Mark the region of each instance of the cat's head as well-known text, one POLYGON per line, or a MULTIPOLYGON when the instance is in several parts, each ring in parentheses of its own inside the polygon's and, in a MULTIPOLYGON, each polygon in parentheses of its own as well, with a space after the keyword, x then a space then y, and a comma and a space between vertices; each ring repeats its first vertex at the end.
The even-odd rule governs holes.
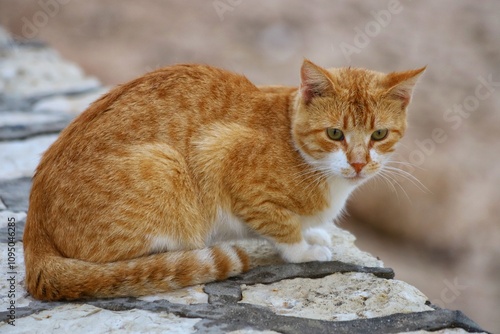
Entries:
POLYGON ((418 77, 426 68, 386 74, 362 69, 350 68, 324 69, 305 59, 301 69, 301 85, 295 103, 295 108, 292 125, 292 134, 296 147, 307 162, 330 175, 341 177, 356 183, 366 180, 378 172, 394 150, 396 143, 403 137, 406 127, 406 109, 411 99, 412 91, 418 77))

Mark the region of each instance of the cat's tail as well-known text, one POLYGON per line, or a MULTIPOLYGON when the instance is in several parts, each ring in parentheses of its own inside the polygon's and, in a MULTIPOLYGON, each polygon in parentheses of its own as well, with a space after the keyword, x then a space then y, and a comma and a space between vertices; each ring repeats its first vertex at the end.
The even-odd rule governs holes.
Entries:
POLYGON ((249 266, 249 260, 247 254, 237 246, 221 245, 198 250, 178 251, 155 254, 130 260, 119 261, 110 263, 96 263, 63 257, 54 249, 38 249, 42 254, 34 252, 39 247, 25 248, 26 279, 26 287, 29 293, 34 297, 41 300, 69 300, 85 298, 103 298, 129 296, 138 296, 169 291, 182 287, 221 280, 248 270, 249 266))

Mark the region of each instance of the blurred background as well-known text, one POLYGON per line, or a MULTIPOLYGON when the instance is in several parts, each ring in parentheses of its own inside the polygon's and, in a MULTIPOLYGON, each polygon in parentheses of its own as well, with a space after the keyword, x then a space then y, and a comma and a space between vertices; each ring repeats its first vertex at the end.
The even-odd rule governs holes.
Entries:
POLYGON ((428 65, 427 70, 417 86, 409 113, 409 129, 395 157, 402 172, 393 172, 393 181, 373 180, 355 192, 348 205, 348 214, 339 224, 355 234, 360 248, 380 257, 388 267, 394 268, 397 277, 421 289, 435 305, 463 311, 487 330, 500 332, 500 12, 500 2, 495 0, 387 1, 212 0, 202 1, 146 0, 142 1, 118 0, 84 1, 80 0, 0 0, 0 23, 18 39, 47 41, 66 58, 75 62, 109 86, 127 81, 146 72, 168 64, 191 62, 211 64, 244 74, 256 84, 298 85, 300 64, 305 56, 323 67, 359 66, 381 71, 405 70, 428 65))

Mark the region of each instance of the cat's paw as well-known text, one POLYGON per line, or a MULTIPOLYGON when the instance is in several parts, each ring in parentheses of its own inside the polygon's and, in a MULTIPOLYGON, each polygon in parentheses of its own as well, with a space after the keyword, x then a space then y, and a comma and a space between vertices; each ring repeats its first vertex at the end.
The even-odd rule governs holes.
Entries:
POLYGON ((313 245, 309 250, 310 254, 312 257, 310 261, 328 261, 332 260, 332 253, 330 249, 328 247, 324 246, 317 245, 313 245))
POLYGON ((302 262, 319 261, 329 261, 332 259, 332 255, 331 251, 328 247, 320 245, 310 245, 304 240, 299 243, 293 244, 278 244, 276 245, 282 256, 287 262, 298 263, 302 262))
POLYGON ((325 246, 329 247, 332 246, 331 236, 330 235, 326 230, 319 228, 310 228, 304 232, 304 236, 307 242, 312 245, 316 245, 325 246))

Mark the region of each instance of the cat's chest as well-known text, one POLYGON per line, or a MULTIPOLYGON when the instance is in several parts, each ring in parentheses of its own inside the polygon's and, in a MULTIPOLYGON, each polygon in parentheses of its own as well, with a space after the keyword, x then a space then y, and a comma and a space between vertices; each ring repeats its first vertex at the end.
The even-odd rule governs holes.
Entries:
MULTIPOLYGON (((322 210, 318 211, 311 215, 302 215, 300 218, 303 228, 306 228, 320 225, 330 223, 340 214, 345 205, 347 199, 356 186, 350 184, 343 180, 334 180, 329 183, 329 193, 327 194, 329 205, 322 210)), ((213 228, 208 240, 209 244, 220 241, 251 237, 256 237, 257 235, 251 231, 247 224, 233 213, 228 210, 223 209, 219 207, 217 213, 213 228)))
POLYGON ((328 182, 329 190, 326 195, 327 197, 328 206, 325 208, 310 215, 305 215, 301 216, 301 222, 304 227, 315 226, 332 222, 339 216, 343 209, 349 196, 355 188, 356 186, 342 179, 333 179, 328 182))

